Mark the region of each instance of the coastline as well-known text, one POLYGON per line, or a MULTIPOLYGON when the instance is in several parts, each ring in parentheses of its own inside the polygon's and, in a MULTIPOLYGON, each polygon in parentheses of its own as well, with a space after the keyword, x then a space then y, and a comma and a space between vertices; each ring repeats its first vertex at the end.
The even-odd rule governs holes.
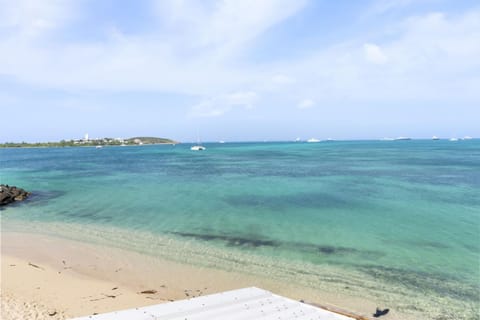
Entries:
MULTIPOLYGON (((0 146, 0 149, 38 149, 59 148, 94 148, 98 145, 68 145, 66 146, 0 146)), ((132 144, 121 146, 123 145, 100 145, 103 147, 139 147, 146 146, 167 145, 175 145, 183 143, 181 142, 177 142, 173 143, 167 142, 169 143, 151 143, 139 145, 137 144, 132 144)))
MULTIPOLYGON (((266 278, 262 279, 251 275, 208 268, 192 266, 157 258, 126 250, 90 244, 43 235, 12 232, 2 232, 2 297, 2 319, 13 319, 27 315, 33 319, 64 319, 161 303, 251 286, 257 286, 297 300, 304 300, 312 303, 350 311, 361 316, 370 316, 376 306, 373 302, 353 297, 347 297, 302 287, 292 283, 282 283, 266 278), (146 290, 156 290, 155 294, 141 294, 146 290)), ((389 315, 388 319, 408 319, 393 312, 389 315)))

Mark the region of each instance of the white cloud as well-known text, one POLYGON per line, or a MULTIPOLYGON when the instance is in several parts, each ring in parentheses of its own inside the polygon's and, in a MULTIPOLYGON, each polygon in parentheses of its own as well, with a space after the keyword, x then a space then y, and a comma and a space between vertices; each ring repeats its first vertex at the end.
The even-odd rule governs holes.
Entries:
POLYGON ((233 93, 216 96, 202 101, 198 104, 192 107, 190 111, 190 117, 214 117, 221 116, 230 111, 236 107, 242 107, 245 109, 252 109, 258 97, 257 93, 252 91, 244 91, 240 92, 233 92, 233 93))
POLYGON ((249 49, 254 39, 273 26, 293 15, 306 5, 306 1, 271 0, 257 1, 207 1, 203 2, 166 0, 156 1, 157 12, 160 18, 159 26, 138 34, 124 34, 112 24, 110 30, 98 30, 102 35, 103 41, 88 41, 70 38, 66 41, 58 41, 52 36, 38 41, 29 35, 45 29, 58 32, 61 40, 66 38, 61 29, 68 19, 74 19, 72 13, 79 2, 56 0, 37 1, 20 0, 16 1, 4 1, 7 8, 0 14, 0 18, 8 17, 8 22, 0 22, 0 33, 7 35, 0 38, 0 73, 14 77, 18 82, 65 90, 78 89, 109 90, 150 90, 202 95, 213 95, 217 92, 227 92, 243 86, 257 76, 251 69, 256 66, 236 66, 237 57, 249 49))
POLYGON ((285 72, 299 80, 291 91, 296 90, 299 95, 309 97, 318 103, 334 103, 340 101, 407 101, 458 101, 468 99, 480 102, 480 92, 472 87, 480 81, 480 40, 480 11, 471 10, 463 14, 451 15, 432 13, 407 18, 392 25, 388 34, 379 33, 375 36, 369 33, 368 43, 364 38, 354 39, 320 50, 289 64, 288 68, 280 65, 275 65, 276 70, 284 67, 285 72), (395 33, 390 33, 391 29, 395 29, 395 33), (382 64, 382 68, 378 68, 378 64, 382 64))
POLYGON ((163 24, 160 34, 172 44, 174 50, 181 50, 181 53, 190 51, 196 54, 201 54, 203 58, 207 56, 218 62, 236 58, 241 55, 251 42, 270 28, 290 17, 306 6, 308 0, 291 1, 287 0, 244 0, 240 1, 234 0, 228 0, 218 1, 214 0, 198 1, 168 0, 156 0, 156 11, 163 24), (204 57, 203 52, 207 53, 204 57))
POLYGON ((234 106, 238 105, 248 107, 246 108, 251 108, 253 107, 253 103, 257 100, 257 96, 258 97, 256 93, 252 91, 247 91, 245 92, 237 92, 225 95, 224 98, 227 104, 234 106))
POLYGON ((312 107, 316 104, 315 103, 312 99, 302 99, 297 105, 298 108, 301 109, 307 109, 312 107))
MULTIPOLYGON (((409 6, 410 5, 414 3, 418 3, 420 1, 416 0, 378 0, 367 10, 366 17, 370 17, 374 15, 378 15, 383 14, 389 11, 401 9, 403 7, 409 6)), ((426 1, 430 1, 432 0, 428 0, 426 1)))
POLYGON ((203 101, 196 105, 192 107, 190 111, 189 116, 194 117, 217 117, 222 115, 231 110, 231 106, 223 105, 217 103, 216 99, 209 99, 203 101))
POLYGON ((295 79, 283 74, 278 74, 272 77, 272 81, 273 83, 282 85, 285 84, 290 84, 295 83, 295 79))
POLYGON ((363 45, 365 56, 365 58, 370 62, 376 64, 382 64, 386 63, 388 59, 387 58, 383 52, 380 47, 374 44, 367 43, 363 45))
POLYGON ((73 1, 63 0, 46 0, 42 1, 28 0, 18 0, 14 1, 0 0, 0 28, 5 28, 18 35, 29 37, 40 35, 52 29, 59 28, 65 24, 69 20, 73 19, 75 8, 73 1))
MULTIPOLYGON (((145 90, 169 92, 207 97, 192 108, 191 115, 219 116, 239 106, 253 106, 259 95, 265 101, 274 96, 279 101, 287 101, 291 105, 296 105, 298 97, 307 97, 314 104, 321 104, 325 101, 428 99, 433 100, 467 98, 479 99, 475 83, 479 83, 480 51, 480 12, 475 10, 455 15, 433 13, 406 18, 402 21, 390 22, 388 34, 368 32, 353 39, 344 39, 326 48, 308 47, 305 54, 287 59, 252 63, 243 57, 254 50, 253 41, 272 27, 285 21, 305 7, 305 1, 274 0, 254 1, 190 1, 158 0, 156 6, 160 26, 139 34, 125 34, 114 26, 109 30, 101 30, 106 38, 102 41, 56 41, 46 37, 38 41, 38 35, 62 31, 62 27, 75 17, 75 6, 82 2, 52 0, 38 1, 28 0, 0 1, 0 74, 9 76, 19 83, 63 90, 95 90, 102 91, 145 90), (237 92, 238 88, 248 88, 253 91, 237 92)), ((399 0, 390 2, 380 11, 411 2, 399 0)), ((310 104, 300 101, 297 106, 301 108, 310 104)))

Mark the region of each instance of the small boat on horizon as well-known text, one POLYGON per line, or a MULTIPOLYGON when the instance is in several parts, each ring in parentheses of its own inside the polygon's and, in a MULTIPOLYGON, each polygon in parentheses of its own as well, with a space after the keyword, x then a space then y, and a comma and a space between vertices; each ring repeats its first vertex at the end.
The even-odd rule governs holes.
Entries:
POLYGON ((411 138, 407 137, 406 137, 401 136, 396 138, 393 140, 398 140, 396 141, 401 140, 411 140, 411 138))
POLYGON ((306 141, 309 143, 316 143, 321 141, 315 138, 311 138, 306 141))
POLYGON ((462 139, 465 140, 471 140, 474 139, 470 136, 466 136, 462 139))
POLYGON ((451 138, 448 140, 453 142, 455 141, 458 141, 458 138, 451 138))
POLYGON ((433 135, 432 140, 440 140, 440 138, 436 136, 434 136, 433 135))

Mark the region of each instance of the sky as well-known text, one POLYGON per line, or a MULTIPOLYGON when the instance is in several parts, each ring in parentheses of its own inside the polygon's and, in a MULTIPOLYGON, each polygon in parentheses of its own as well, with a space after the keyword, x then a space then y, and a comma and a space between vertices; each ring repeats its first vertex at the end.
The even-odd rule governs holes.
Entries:
POLYGON ((292 140, 296 138, 371 139, 406 136, 414 138, 480 136, 480 2, 476 0, 227 0, 220 1, 156 0, 41 0, 0 0, 0 142, 32 142, 82 138, 86 132, 91 137, 114 137, 151 136, 171 138, 180 141, 195 141, 198 135, 202 141, 292 140))

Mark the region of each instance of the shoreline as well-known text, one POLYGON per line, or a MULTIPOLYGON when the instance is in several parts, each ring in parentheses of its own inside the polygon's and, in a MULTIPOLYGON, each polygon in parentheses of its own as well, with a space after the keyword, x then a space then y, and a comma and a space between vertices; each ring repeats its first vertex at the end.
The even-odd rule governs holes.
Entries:
MULTIPOLYGON (((335 294, 302 287, 291 283, 283 283, 267 278, 261 279, 251 275, 203 267, 192 266, 157 258, 126 250, 90 244, 43 235, 12 232, 2 232, 2 298, 2 319, 11 319, 26 314, 33 319, 63 319, 78 316, 83 316, 161 303, 251 286, 256 286, 296 300, 304 300, 312 303, 343 310, 348 310, 359 316, 369 317, 376 307, 374 303, 360 298, 340 296, 335 294), (155 294, 142 294, 141 291, 156 290, 155 294), (55 312, 54 316, 48 315, 55 312)), ((405 319, 393 311, 387 319, 405 319)))

